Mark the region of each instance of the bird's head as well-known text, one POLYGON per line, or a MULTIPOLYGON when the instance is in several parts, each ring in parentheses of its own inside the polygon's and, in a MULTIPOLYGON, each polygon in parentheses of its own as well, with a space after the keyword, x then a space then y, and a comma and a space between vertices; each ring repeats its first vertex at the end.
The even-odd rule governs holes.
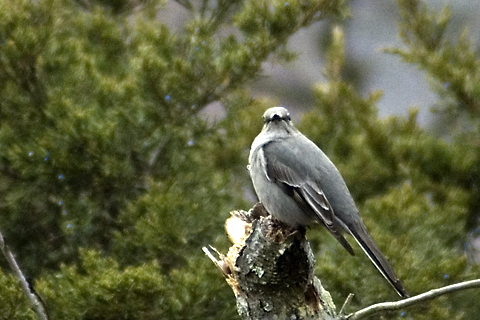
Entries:
POLYGON ((266 124, 277 121, 283 121, 290 122, 291 118, 289 113, 287 109, 282 107, 274 107, 265 111, 264 115, 263 113, 264 123, 266 124))
POLYGON ((266 110, 263 116, 264 120, 264 126, 262 131, 267 134, 272 135, 274 140, 279 139, 287 137, 292 134, 296 134, 298 131, 294 126, 291 120, 290 114, 286 108, 280 107, 274 107, 266 110))

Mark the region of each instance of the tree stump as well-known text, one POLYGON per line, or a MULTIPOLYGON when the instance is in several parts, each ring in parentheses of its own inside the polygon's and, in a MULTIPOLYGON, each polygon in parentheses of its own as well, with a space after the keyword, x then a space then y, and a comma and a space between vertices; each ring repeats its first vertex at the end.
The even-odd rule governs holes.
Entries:
POLYGON ((242 319, 320 319, 325 320, 336 319, 335 307, 329 293, 322 287, 319 279, 315 277, 314 272, 315 259, 308 242, 305 237, 305 230, 299 230, 288 227, 271 218, 263 207, 259 202, 248 212, 235 210, 226 222, 226 231, 233 244, 226 257, 220 254, 220 260, 216 260, 211 254, 207 253, 220 269, 234 292, 237 300, 237 308, 242 319))

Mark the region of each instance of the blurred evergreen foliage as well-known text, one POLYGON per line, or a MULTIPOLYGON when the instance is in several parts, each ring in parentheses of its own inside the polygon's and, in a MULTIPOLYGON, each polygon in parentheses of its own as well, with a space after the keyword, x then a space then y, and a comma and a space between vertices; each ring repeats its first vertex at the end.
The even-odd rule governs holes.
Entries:
MULTIPOLYGON (((190 16, 181 30, 173 31, 158 18, 166 3, 154 0, 120 1, 94 0, 0 0, 0 228, 26 274, 36 279, 36 287, 45 299, 52 319, 236 319, 235 298, 219 273, 202 253, 201 247, 210 243, 226 251, 223 223, 231 209, 249 208, 243 197, 250 183, 245 168, 249 145, 262 126, 260 115, 272 102, 250 100, 248 86, 260 74, 263 61, 288 61, 295 56, 285 45, 292 34, 318 20, 340 21, 349 14, 345 1, 275 1, 257 0, 177 1, 190 16), (202 111, 212 102, 221 102, 226 111, 226 117, 215 122, 205 120, 202 111)), ((449 19, 448 8, 440 15, 430 12, 420 1, 398 1, 401 14, 400 32, 407 48, 389 50, 428 72, 444 111, 467 116, 468 129, 454 131, 448 143, 417 127, 414 109, 407 118, 378 119, 376 105, 381 93, 362 98, 340 77, 344 63, 342 30, 334 27, 325 72, 328 82, 316 85, 317 109, 305 115, 298 127, 323 148, 343 173, 360 208, 366 224, 412 294, 479 276, 479 268, 467 261, 464 249, 470 230, 478 225, 479 137, 479 59, 466 34, 453 44, 442 37, 449 19)), ((340 304, 349 292, 356 292, 355 308, 394 296, 361 253, 353 260, 324 232, 317 230, 307 234, 317 250, 318 275, 340 304)), ((428 305, 407 310, 402 319, 473 319, 480 311, 474 294, 463 292, 443 298, 428 305)), ((0 319, 35 319, 2 257, 0 275, 0 319)), ((388 314, 384 318, 397 318, 400 314, 388 314)))

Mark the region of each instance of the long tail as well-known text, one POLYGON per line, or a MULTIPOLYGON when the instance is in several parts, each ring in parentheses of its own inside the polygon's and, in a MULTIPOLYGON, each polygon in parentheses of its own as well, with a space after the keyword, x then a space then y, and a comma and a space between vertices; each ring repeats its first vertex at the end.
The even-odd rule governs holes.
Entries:
POLYGON ((352 228, 348 228, 351 234, 375 266, 379 271, 392 286, 401 297, 409 297, 408 293, 391 266, 373 240, 368 234, 366 228, 362 225, 357 224, 352 228))

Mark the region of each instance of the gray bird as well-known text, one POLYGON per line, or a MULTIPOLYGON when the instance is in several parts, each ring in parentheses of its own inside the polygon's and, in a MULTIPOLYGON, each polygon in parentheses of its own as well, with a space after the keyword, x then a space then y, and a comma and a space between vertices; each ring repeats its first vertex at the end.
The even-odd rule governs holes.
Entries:
POLYGON ((259 200, 273 217, 287 225, 297 228, 319 223, 323 224, 327 229, 351 255, 355 255, 353 249, 343 236, 343 232, 351 234, 376 267, 402 297, 408 297, 406 290, 390 265, 368 233, 352 197, 341 175, 335 166, 325 154, 310 140, 301 133, 292 123, 288 110, 282 107, 275 107, 267 110, 264 114, 264 126, 261 132, 252 143, 249 159, 249 170, 252 181, 259 200))

